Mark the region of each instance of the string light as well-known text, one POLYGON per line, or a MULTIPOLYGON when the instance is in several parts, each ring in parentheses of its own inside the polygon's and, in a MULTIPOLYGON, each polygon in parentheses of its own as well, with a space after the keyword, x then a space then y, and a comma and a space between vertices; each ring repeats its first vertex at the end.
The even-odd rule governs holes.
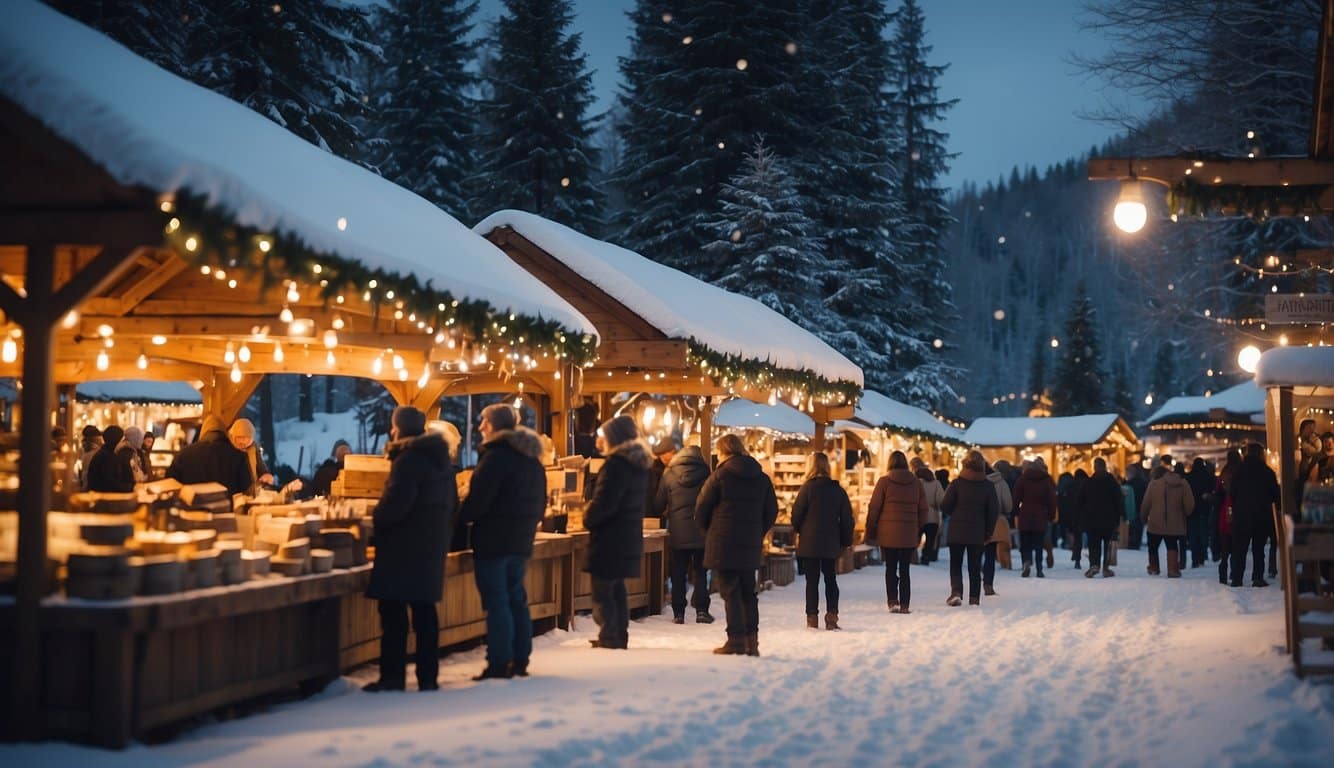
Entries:
POLYGON ((233 343, 229 341, 226 345, 223 359, 225 364, 234 364, 237 358, 233 343))
POLYGON ((326 349, 332 350, 338 346, 338 334, 333 330, 326 330, 323 335, 323 344, 326 349))
POLYGON ((291 324, 294 319, 294 315, 291 309, 285 304, 280 312, 279 319, 281 322, 291 324))
POLYGON ((96 368, 100 371, 106 371, 109 367, 109 357, 105 349, 98 351, 96 359, 96 368))
POLYGON ((284 352, 281 343, 275 343, 273 354, 273 361, 280 364, 284 362, 284 352))
POLYGON ((77 325, 80 319, 80 313, 76 310, 71 310, 61 319, 61 324, 64 329, 72 329, 77 325))
POLYGON ((248 346, 244 342, 237 352, 237 357, 241 363, 248 363, 251 358, 251 352, 248 346))
POLYGON ((8 336, 4 339, 2 350, 0 350, 0 359, 5 363, 12 363, 16 361, 18 356, 18 347, 16 342, 12 336, 8 336))
POLYGON ((141 352, 136 361, 136 365, 139 370, 147 370, 149 362, 145 354, 141 352))
POLYGON ((229 378, 232 383, 240 383, 243 377, 239 365, 233 363, 229 378))

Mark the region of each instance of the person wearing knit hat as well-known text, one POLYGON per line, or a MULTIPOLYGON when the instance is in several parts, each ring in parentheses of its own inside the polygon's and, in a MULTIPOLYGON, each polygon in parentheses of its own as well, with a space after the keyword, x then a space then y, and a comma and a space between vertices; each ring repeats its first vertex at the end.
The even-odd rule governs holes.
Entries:
POLYGON ((424 434, 426 423, 426 415, 420 410, 412 406, 399 406, 393 412, 391 421, 392 427, 396 434, 395 439, 401 439, 418 436, 424 434))
POLYGON ((183 448, 177 455, 168 469, 166 476, 185 484, 192 484, 214 482, 223 484, 231 494, 246 493, 252 485, 253 477, 246 453, 234 447, 229 440, 222 420, 213 413, 203 418, 196 442, 183 448))
POLYGON ((132 425, 124 429, 124 437, 115 450, 118 467, 118 472, 122 483, 128 482, 131 484, 147 482, 148 477, 141 460, 140 453, 144 437, 144 429, 132 425))
POLYGON ((133 490, 134 481, 132 477, 127 478, 121 473, 116 452, 124 437, 124 430, 115 424, 106 428, 103 433, 104 443, 91 459, 87 471, 87 490, 92 492, 115 493, 125 493, 133 490))
POLYGON ((103 444, 102 432, 94 425, 90 424, 85 426, 81 432, 81 452, 78 467, 78 487, 82 490, 88 490, 88 471, 93 457, 103 444))
POLYGON ((270 472, 263 459, 255 442, 256 430, 252 422, 244 417, 234 421, 228 432, 229 439, 233 447, 245 454, 251 479, 251 488, 255 485, 273 485, 274 477, 270 472))
POLYGON ((628 624, 629 618, 625 580, 642 574, 643 528, 651 458, 647 446, 639 437, 635 421, 627 416, 619 416, 605 422, 599 430, 599 448, 607 459, 597 477, 592 498, 585 512, 584 525, 590 534, 585 569, 591 576, 594 619, 600 628, 598 640, 591 641, 594 647, 624 649, 628 647, 628 624))

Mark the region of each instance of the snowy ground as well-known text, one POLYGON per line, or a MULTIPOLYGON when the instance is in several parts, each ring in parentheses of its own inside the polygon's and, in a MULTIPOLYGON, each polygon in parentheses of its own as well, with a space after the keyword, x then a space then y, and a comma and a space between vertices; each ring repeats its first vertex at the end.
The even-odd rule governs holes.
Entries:
POLYGON ((589 649, 592 622, 582 616, 575 631, 538 638, 529 680, 470 682, 482 665, 482 649, 445 659, 439 693, 365 694, 356 686, 376 676, 373 666, 342 680, 314 698, 234 721, 204 725, 167 744, 112 753, 59 744, 0 747, 0 763, 9 766, 90 764, 144 768, 162 765, 483 766, 648 765, 1016 765, 1061 766, 1170 764, 1174 766, 1327 765, 1334 748, 1334 682, 1298 682, 1284 654, 1279 589, 1229 589, 1218 586, 1212 566, 1191 571, 1180 581, 1145 577, 1143 552, 1122 552, 1118 578, 1087 582, 1058 551, 1058 564, 1044 580, 1018 578, 1018 571, 998 574, 998 595, 977 608, 947 608, 947 563, 913 568, 913 614, 904 617, 885 612, 881 568, 843 576, 842 632, 805 629, 802 582, 760 595, 762 659, 710 655, 723 638, 722 624, 674 626, 663 616, 632 624, 629 652, 589 649))

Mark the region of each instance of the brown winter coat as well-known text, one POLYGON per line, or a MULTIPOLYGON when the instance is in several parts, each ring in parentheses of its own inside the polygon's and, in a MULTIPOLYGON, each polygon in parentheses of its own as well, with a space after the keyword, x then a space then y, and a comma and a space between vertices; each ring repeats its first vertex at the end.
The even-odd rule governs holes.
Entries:
POLYGON ((918 544, 920 532, 927 522, 929 513, 926 495, 920 480, 909 469, 892 469, 877 482, 868 509, 866 528, 866 541, 884 548, 915 548, 918 544))
POLYGON ((1046 469, 1035 464, 1024 470, 1014 487, 1012 497, 1014 507, 1017 511, 1018 529, 1022 532, 1044 532, 1048 524, 1056 520, 1057 510, 1057 500, 1055 486, 1046 469))
POLYGON ((1155 535, 1166 536, 1185 536, 1187 531, 1187 517, 1194 512, 1194 496, 1188 482, 1182 477, 1168 470, 1150 482, 1145 492, 1140 512, 1141 518, 1147 520, 1148 532, 1155 535))
POLYGON ((1004 544, 1007 548, 1011 543, 1009 519, 1013 509, 1013 501, 1010 489, 1001 473, 993 472, 985 476, 996 489, 999 507, 999 516, 992 534, 986 543, 1004 544))

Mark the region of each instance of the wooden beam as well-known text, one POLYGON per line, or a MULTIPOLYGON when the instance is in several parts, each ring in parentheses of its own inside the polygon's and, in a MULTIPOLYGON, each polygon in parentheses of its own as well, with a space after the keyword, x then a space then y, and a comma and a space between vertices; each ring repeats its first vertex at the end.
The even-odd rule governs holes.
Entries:
POLYGON ((138 249, 127 252, 119 249, 113 245, 109 245, 91 262, 74 274, 68 282, 64 284, 51 300, 53 310, 59 318, 86 299, 101 292, 134 265, 139 253, 138 249))
POLYGON ((524 375, 503 379, 494 372, 484 374, 445 374, 440 378, 447 383, 442 396, 460 396, 474 394, 507 394, 517 391, 519 382, 523 381, 526 391, 538 394, 549 394, 541 379, 524 375))
POLYGON ((688 345, 686 341, 670 340, 603 340, 598 347, 598 367, 603 368, 619 367, 660 369, 682 371, 686 368, 688 345))
POLYGON ((1299 158, 1292 157, 1247 159, 1195 158, 1184 156, 1179 157, 1121 158, 1090 158, 1087 164, 1088 178, 1092 180, 1126 180, 1133 175, 1142 180, 1169 186, 1191 179, 1203 184, 1280 187, 1289 185, 1304 186, 1334 185, 1334 160, 1299 158))
MULTIPOLYGON (((97 369, 94 360, 84 357, 75 359, 56 359, 53 369, 53 381, 58 384, 79 383, 95 381, 130 379, 142 379, 158 381, 206 381, 212 376, 213 368, 199 365, 159 361, 153 361, 147 369, 139 369, 133 360, 112 360, 106 370, 97 369)), ((0 377, 22 377, 21 362, 9 363, 0 363, 0 377)))
POLYGON ((119 314, 127 314, 156 291, 190 266, 174 252, 169 250, 158 251, 162 259, 150 272, 119 295, 121 306, 119 314))
POLYGON ((1323 160, 1334 160, 1334 0, 1325 0, 1316 53, 1316 78, 1314 92, 1310 157, 1323 160))
POLYGON ((851 420, 855 414, 855 408, 852 404, 842 405, 827 405, 820 403, 815 403, 811 415, 812 419, 818 424, 829 424, 837 420, 851 420))
POLYGON ((0 243, 17 244, 41 242, 58 244, 99 246, 111 250, 129 251, 139 246, 150 246, 162 242, 167 215, 157 210, 136 205, 58 208, 20 206, 0 208, 0 243))
POLYGON ((232 382, 225 372, 216 371, 212 380, 200 393, 204 396, 204 413, 218 416, 226 425, 230 425, 238 416, 262 379, 261 375, 243 375, 240 382, 232 382))
POLYGON ((604 392, 640 392, 657 394, 710 395, 728 395, 728 388, 715 384, 706 377, 674 371, 642 371, 628 373, 622 370, 608 370, 596 367, 584 370, 579 392, 585 393, 604 392))

